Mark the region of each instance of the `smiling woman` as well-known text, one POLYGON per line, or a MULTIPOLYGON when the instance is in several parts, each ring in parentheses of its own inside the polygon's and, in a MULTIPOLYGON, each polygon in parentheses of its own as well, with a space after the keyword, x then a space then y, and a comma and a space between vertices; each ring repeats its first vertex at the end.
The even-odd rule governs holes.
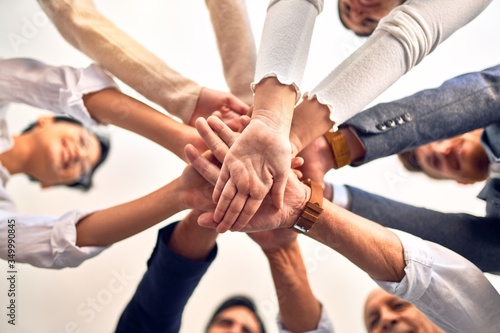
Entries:
MULTIPOLYGON (((93 131, 72 118, 61 116, 47 117, 39 117, 37 122, 24 130, 22 135, 16 137, 15 147, 22 151, 28 151, 25 156, 29 157, 25 163, 17 164, 27 169, 14 170, 10 168, 5 156, 0 158, 3 164, 12 174, 23 173, 30 175, 33 179, 38 180, 43 188, 63 184, 88 190, 92 186, 92 174, 102 162, 106 159, 110 145, 109 137, 106 131, 100 130, 93 131)), ((2 155, 9 154, 10 150, 2 155)))

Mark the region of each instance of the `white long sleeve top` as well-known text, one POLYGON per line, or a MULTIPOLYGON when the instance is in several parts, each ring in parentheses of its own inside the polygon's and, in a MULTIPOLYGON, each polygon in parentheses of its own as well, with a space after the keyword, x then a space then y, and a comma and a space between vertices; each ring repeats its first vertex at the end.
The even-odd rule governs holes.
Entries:
MULTIPOLYGON (((52 67, 32 59, 9 59, 0 61, 0 153, 11 149, 13 142, 5 119, 10 103, 22 103, 61 114, 69 115, 88 125, 96 124, 88 112, 82 100, 82 95, 111 87, 117 88, 115 82, 98 66, 94 64, 84 69, 77 69, 69 67, 52 67)), ((6 192, 6 186, 11 174, 0 164, 0 258, 7 260, 12 259, 8 257, 8 238, 10 225, 15 229, 15 262, 28 263, 34 266, 48 268, 76 267, 85 260, 95 256, 105 249, 105 247, 76 247, 76 223, 94 211, 75 209, 60 216, 23 214, 17 211, 13 198, 6 192)))
MULTIPOLYGON (((430 0, 409 0, 393 9, 385 18, 380 21, 376 29, 366 42, 336 68, 306 96, 310 98, 316 97, 320 103, 328 106, 331 112, 331 119, 338 125, 360 112, 369 103, 429 54, 442 42, 457 30, 479 15, 493 0, 465 0, 461 1, 447 0, 434 1, 430 0)), ((323 8, 323 0, 272 0, 269 5, 258 55, 254 85, 266 77, 275 76, 283 84, 293 85, 299 89, 306 62, 315 20, 323 8)))

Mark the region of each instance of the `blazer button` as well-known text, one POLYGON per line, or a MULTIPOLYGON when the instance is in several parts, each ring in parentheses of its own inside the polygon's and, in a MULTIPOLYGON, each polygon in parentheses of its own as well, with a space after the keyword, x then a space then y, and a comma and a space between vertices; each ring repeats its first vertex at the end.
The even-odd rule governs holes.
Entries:
POLYGON ((387 130, 387 126, 385 124, 381 123, 382 124, 375 125, 377 126, 375 127, 381 131, 383 131, 387 130))
POLYGON ((402 116, 404 120, 404 121, 408 122, 412 121, 412 116, 408 113, 403 114, 402 116))
POLYGON ((402 117, 400 116, 399 116, 394 119, 396 123, 400 125, 404 123, 404 121, 402 117))
POLYGON ((391 119, 392 120, 387 120, 385 123, 386 126, 389 127, 394 127, 396 126, 396 122, 395 121, 391 119))

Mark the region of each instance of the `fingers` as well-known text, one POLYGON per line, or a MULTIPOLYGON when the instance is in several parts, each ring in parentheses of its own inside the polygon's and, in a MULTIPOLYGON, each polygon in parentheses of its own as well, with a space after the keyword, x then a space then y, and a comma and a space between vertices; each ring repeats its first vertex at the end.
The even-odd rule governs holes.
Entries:
POLYGON ((301 167, 304 163, 304 159, 301 157, 293 157, 291 163, 291 168, 294 169, 301 167))
POLYGON ((215 229, 217 228, 217 223, 214 222, 213 217, 213 213, 209 212, 201 214, 198 218, 198 224, 203 227, 215 229))
POLYGON ((271 189, 271 198, 273 203, 276 208, 281 209, 283 206, 285 188, 286 188, 287 177, 280 175, 280 177, 276 179, 271 189))
MULTIPOLYGON (((214 200, 217 204, 214 214, 214 221, 218 223, 220 222, 224 222, 224 225, 229 225, 230 228, 233 221, 236 219, 237 215, 234 218, 230 223, 228 222, 229 216, 234 216, 234 212, 235 208, 234 205, 232 208, 233 212, 231 215, 228 211, 228 209, 232 203, 235 199, 237 193, 237 189, 233 182, 229 180, 223 184, 223 188, 217 202, 214 197, 214 200)), ((240 209, 244 206, 241 204, 240 209)))
POLYGON ((204 153, 205 156, 201 155, 197 149, 193 145, 189 144, 185 148, 185 153, 189 161, 202 177, 206 180, 211 184, 214 185, 217 181, 220 172, 220 168, 213 162, 215 161, 210 161, 207 156, 210 156, 208 151, 204 153))
POLYGON ((242 115, 244 115, 249 114, 251 109, 249 105, 248 105, 236 97, 232 95, 229 95, 227 99, 228 105, 230 109, 242 115))
POLYGON ((251 118, 248 116, 241 116, 240 119, 240 124, 242 125, 243 129, 247 127, 249 125, 251 118))
POLYGON ((227 146, 229 148, 233 145, 235 141, 238 136, 238 134, 236 133, 227 126, 220 118, 214 117, 208 117, 207 122, 210 127, 219 137, 227 146))
MULTIPOLYGON (((237 231, 239 230, 235 228, 235 224, 238 220, 238 218, 243 210, 246 204, 247 200, 247 195, 246 195, 240 193, 235 195, 230 202, 230 204, 225 211, 223 218, 217 228, 217 232, 222 233, 228 230, 237 231)), ((217 221, 215 218, 215 213, 214 216, 214 220, 217 221)), ((247 224, 245 222, 243 226, 247 224)))
POLYGON ((235 222, 231 228, 232 231, 241 231, 250 221, 261 205, 262 201, 263 200, 255 199, 254 199, 250 197, 246 200, 246 203, 244 207, 240 212, 238 219, 235 222))
MULTIPOLYGON (((213 130, 208 123, 206 119, 202 118, 198 118, 195 123, 195 127, 207 146, 211 150, 214 155, 222 164, 229 148, 224 142, 213 130)), ((213 117, 217 120, 219 118, 213 117)), ((230 129, 227 130, 231 131, 230 129)))

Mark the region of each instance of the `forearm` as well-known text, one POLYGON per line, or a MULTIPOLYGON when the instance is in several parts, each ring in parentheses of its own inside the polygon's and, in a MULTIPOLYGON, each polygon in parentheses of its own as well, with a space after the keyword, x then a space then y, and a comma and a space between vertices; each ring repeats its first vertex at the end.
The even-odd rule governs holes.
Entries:
POLYGON ((205 260, 214 248, 216 239, 218 234, 214 229, 206 228, 199 226, 197 222, 200 212, 195 211, 191 211, 176 227, 168 243, 168 247, 175 253, 185 258, 192 260, 199 260, 197 261, 205 260))
POLYGON ((367 273, 374 279, 388 281, 400 281, 404 276, 404 271, 405 263, 403 253, 403 249, 398 237, 392 232, 376 223, 354 214, 333 204, 324 199, 324 209, 318 220, 307 235, 312 238, 330 247, 344 256, 367 273))
POLYGON ((397 7, 385 18, 380 22, 376 30, 363 45, 344 61, 311 92, 311 96, 316 96, 320 102, 330 107, 333 119, 337 124, 341 124, 345 121, 361 111, 369 103, 429 54, 443 41, 452 34, 470 21, 489 5, 492 0, 475 0, 462 1, 458 6, 456 1, 449 0, 443 1, 418 1, 409 1, 397 7))
POLYGON ((300 332, 311 331, 317 328, 321 315, 321 306, 315 297, 310 287, 307 276, 307 272, 301 254, 297 240, 277 250, 265 252, 267 258, 269 262, 279 304, 281 320, 284 328, 292 332, 300 332))
POLYGON ((273 77, 265 78, 256 86, 255 91, 254 110, 253 108, 252 119, 259 119, 264 121, 268 126, 272 127, 281 132, 289 133, 292 120, 294 107, 296 98, 296 92, 293 86, 281 84, 277 79, 273 77))
POLYGON ((180 194, 180 190, 178 187, 179 180, 177 179, 172 182, 157 190, 149 194, 138 199, 93 213, 79 221, 76 226, 77 232, 77 240, 76 242, 78 246, 107 246, 122 240, 138 233, 166 219, 176 213, 186 209, 180 194))
POLYGON ((118 78, 150 100, 160 105, 169 112, 179 117, 187 124, 195 108, 201 87, 194 82, 184 77, 175 71, 99 13, 91 0, 68 0, 53 1, 45 0, 38 0, 41 6, 66 40, 72 45, 96 61, 118 78))
POLYGON ((195 129, 187 125, 179 123, 168 116, 133 98, 122 93, 115 89, 106 89, 94 93, 85 95, 83 98, 85 105, 92 117, 103 123, 109 123, 124 128, 151 140, 171 151, 185 161, 184 148, 187 143, 191 143, 200 146, 194 142, 198 137, 195 129))
POLYGON ((461 213, 446 213, 430 210, 425 208, 412 206, 373 194, 354 187, 348 186, 351 200, 351 211, 354 213, 376 222, 386 227, 404 231, 426 240, 437 243, 465 257, 485 272, 500 272, 500 258, 496 255, 500 250, 500 245, 497 239, 500 229, 494 218, 490 218, 461 213))
POLYGON ((293 146, 297 149, 297 153, 312 142, 318 137, 322 135, 333 127, 334 122, 330 120, 330 112, 327 106, 320 103, 315 99, 305 99, 295 107, 290 133, 290 140, 293 146))
POLYGON ((244 0, 205 0, 208 9, 210 13, 211 20, 214 30, 226 80, 229 88, 232 93, 249 105, 253 104, 253 94, 250 87, 252 81, 255 73, 256 55, 256 48, 248 16, 246 10, 244 0))

